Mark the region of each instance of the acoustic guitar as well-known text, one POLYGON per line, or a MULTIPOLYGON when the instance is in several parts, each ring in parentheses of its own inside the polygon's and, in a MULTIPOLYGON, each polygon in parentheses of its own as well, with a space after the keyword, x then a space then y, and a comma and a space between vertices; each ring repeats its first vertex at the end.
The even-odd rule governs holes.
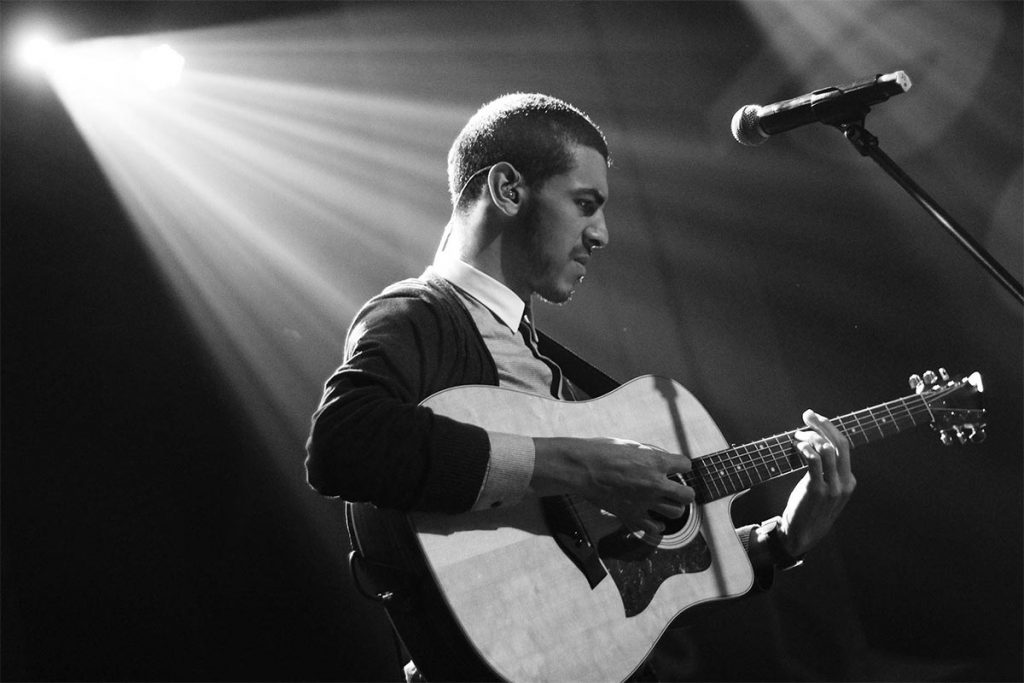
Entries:
MULTIPOLYGON (((696 499, 680 520, 672 520, 661 535, 649 535, 627 527, 614 516, 572 496, 526 501, 512 506, 457 515, 415 513, 405 516, 361 504, 350 505, 349 523, 354 545, 366 551, 370 563, 416 565, 443 597, 436 606, 449 612, 424 629, 410 628, 399 601, 392 593, 381 595, 402 638, 427 676, 446 679, 457 674, 440 669, 435 630, 454 619, 456 626, 444 639, 463 638, 462 650, 478 658, 488 676, 513 681, 623 681, 638 669, 669 625, 685 611, 701 604, 745 594, 755 578, 729 512, 733 500, 748 489, 807 467, 794 445, 794 430, 738 446, 729 446, 704 408, 684 387, 669 379, 645 375, 594 401, 566 402, 490 386, 462 386, 437 393, 422 403, 437 413, 495 431, 535 436, 618 437, 689 455, 693 468, 681 478, 696 491, 696 499), (434 639, 434 646, 416 641, 426 633, 434 639)), ((975 404, 983 388, 979 373, 952 380, 944 371, 911 378, 914 394, 831 419, 855 448, 926 424, 934 426, 946 444, 980 441, 984 436, 984 410, 975 404)))

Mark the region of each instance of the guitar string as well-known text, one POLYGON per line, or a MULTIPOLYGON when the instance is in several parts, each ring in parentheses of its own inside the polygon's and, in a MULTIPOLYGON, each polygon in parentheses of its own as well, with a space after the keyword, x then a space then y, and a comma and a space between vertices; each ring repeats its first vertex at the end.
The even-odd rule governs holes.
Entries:
MULTIPOLYGON (((806 463, 801 458, 795 466, 791 461, 793 457, 800 458, 792 442, 793 431, 764 440, 714 453, 695 461, 696 470, 693 476, 700 477, 703 469, 703 477, 695 482, 691 476, 688 483, 701 491, 701 483, 708 496, 718 497, 749 488, 754 485, 805 467, 806 463), (703 467, 708 459, 730 453, 735 454, 727 458, 718 457, 719 468, 717 472, 703 467), (790 468, 779 472, 774 468, 785 462, 790 468), (740 467, 735 465, 735 461, 750 462, 750 466, 740 467), (713 492, 707 483, 715 484, 713 492), (746 474, 747 483, 742 479, 746 474), (760 470, 768 470, 766 475, 760 470)), ((908 399, 901 399, 834 419, 857 446, 871 441, 868 429, 877 429, 881 437, 889 435, 882 427, 886 427, 894 434, 909 426, 918 426, 918 418, 927 415, 926 423, 934 420, 933 412, 952 413, 964 413, 964 409, 929 406, 925 404, 913 406, 908 405, 908 399), (889 414, 889 418, 876 419, 875 414, 880 413, 882 408, 889 414), (894 414, 890 408, 896 405, 903 405, 900 414, 894 414), (874 418, 865 430, 863 416, 874 418), (855 443, 858 436, 864 440, 861 444, 855 443)))
MULTIPOLYGON (((871 440, 870 429, 878 430, 878 436, 887 436, 886 429, 898 431, 902 429, 901 421, 906 422, 908 418, 910 423, 916 425, 918 421, 916 418, 929 412, 926 405, 910 405, 907 398, 894 401, 835 418, 831 420, 852 439, 863 438, 865 444, 871 440), (902 409, 898 414, 893 413, 892 407, 896 405, 901 405, 902 409), (877 417, 883 409, 889 417, 877 417)), ((781 442, 785 437, 787 445, 797 429, 789 432, 762 440, 764 442, 775 440, 781 442)), ((756 447, 759 442, 746 445, 756 447)))
MULTIPOLYGON (((879 435, 884 436, 885 432, 881 426, 898 426, 899 421, 889 408, 892 403, 904 403, 904 417, 909 417, 911 422, 916 424, 915 416, 924 414, 918 407, 915 411, 906 405, 904 401, 897 401, 836 418, 832 420, 841 429, 854 437, 863 436, 867 439, 866 431, 863 427, 862 415, 866 413, 869 418, 875 413, 879 412, 879 408, 885 408, 890 417, 886 419, 874 419, 870 426, 879 430, 879 435)), ((780 442, 776 445, 790 446, 797 429, 781 434, 768 437, 759 441, 710 454, 704 457, 711 457, 741 450, 760 452, 765 451, 765 446, 760 444, 768 444, 773 441, 780 442)), ((741 458, 734 457, 729 459, 734 461, 741 458)), ((762 459, 762 464, 768 461, 762 459)))
MULTIPOLYGON (((695 460, 690 480, 699 477, 698 481, 686 481, 689 485, 704 489, 707 493, 717 497, 748 488, 753 485, 806 467, 806 463, 796 450, 793 441, 797 429, 774 436, 707 455, 695 460), (778 471, 785 462, 789 469, 778 471), (793 457, 798 458, 798 465, 791 462, 793 457), (712 464, 716 469, 708 469, 707 464, 712 464), (714 491, 706 484, 714 484, 714 491), (747 483, 742 479, 745 474, 747 483)), ((833 423, 855 443, 859 436, 865 444, 871 440, 870 429, 878 430, 878 436, 887 436, 886 427, 894 434, 909 426, 918 424, 918 418, 932 413, 924 396, 916 395, 895 400, 832 419, 833 423)))
MULTIPOLYGON (((805 467, 806 463, 799 455, 793 443, 794 431, 708 456, 699 463, 696 474, 704 474, 702 482, 707 493, 719 496, 749 488, 757 483, 771 479, 805 467)), ((907 411, 907 424, 916 424, 915 413, 907 411)), ((919 410, 916 416, 925 414, 919 410)), ((846 426, 844 421, 839 428, 846 426)))

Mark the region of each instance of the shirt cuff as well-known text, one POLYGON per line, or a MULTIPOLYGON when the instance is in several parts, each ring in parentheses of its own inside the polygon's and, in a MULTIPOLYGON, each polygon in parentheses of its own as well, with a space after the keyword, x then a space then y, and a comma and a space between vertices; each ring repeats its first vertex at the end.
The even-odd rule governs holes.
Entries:
POLYGON ((476 511, 490 509, 514 504, 520 501, 525 495, 533 474, 535 455, 535 449, 532 437, 493 432, 488 432, 490 443, 490 457, 482 486, 472 510, 476 511))
POLYGON ((752 591, 757 592, 763 592, 769 590, 774 583, 775 567, 767 553, 763 548, 759 548, 760 552, 751 555, 751 536, 756 537, 759 525, 754 524, 736 528, 736 532, 744 549, 747 553, 754 571, 754 585, 752 591))

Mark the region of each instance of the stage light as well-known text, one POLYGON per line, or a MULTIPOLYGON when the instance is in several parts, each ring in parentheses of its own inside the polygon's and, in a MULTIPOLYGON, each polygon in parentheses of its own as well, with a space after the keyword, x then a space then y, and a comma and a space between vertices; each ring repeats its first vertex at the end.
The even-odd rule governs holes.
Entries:
POLYGON ((151 90, 159 90, 174 86, 179 82, 185 62, 185 58, 167 44, 161 45, 143 50, 139 57, 136 70, 136 76, 143 85, 151 90))
POLYGON ((17 51, 18 61, 27 69, 35 71, 45 71, 52 63, 57 49, 52 39, 48 34, 41 32, 37 32, 25 35, 19 43, 17 51))
POLYGON ((447 146, 470 112, 416 96, 383 95, 357 87, 364 68, 387 52, 373 42, 344 44, 344 59, 338 54, 337 36, 352 33, 350 13, 338 12, 314 17, 155 35, 101 37, 62 45, 46 76, 99 163, 146 246, 180 300, 229 384, 243 399, 238 402, 272 453, 288 454, 280 466, 293 468, 295 448, 302 449, 312 406, 353 314, 372 291, 416 269, 432 254, 450 208, 442 184, 447 146))

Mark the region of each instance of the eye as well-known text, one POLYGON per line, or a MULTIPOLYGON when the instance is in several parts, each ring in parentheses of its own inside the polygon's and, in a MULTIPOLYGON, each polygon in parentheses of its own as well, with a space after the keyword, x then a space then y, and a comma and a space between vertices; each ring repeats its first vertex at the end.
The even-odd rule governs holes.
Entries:
POLYGON ((597 208, 596 203, 592 200, 584 198, 575 199, 577 205, 583 213, 584 215, 589 216, 594 214, 597 208))

